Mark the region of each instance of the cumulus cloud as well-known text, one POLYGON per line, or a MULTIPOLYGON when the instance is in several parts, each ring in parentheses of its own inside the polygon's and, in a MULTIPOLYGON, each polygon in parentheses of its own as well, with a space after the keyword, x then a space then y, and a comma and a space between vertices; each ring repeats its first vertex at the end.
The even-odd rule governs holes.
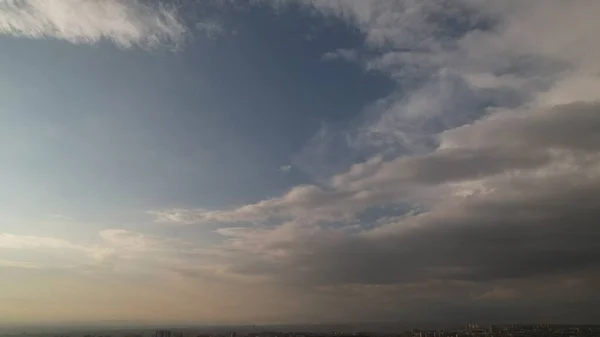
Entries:
POLYGON ((175 10, 166 6, 151 6, 137 0, 125 1, 119 0, 0 0, 0 34, 31 38, 53 38, 66 40, 73 43, 96 43, 104 39, 112 42, 121 47, 127 48, 133 46, 153 47, 164 44, 169 45, 176 45, 182 42, 187 30, 178 17, 175 10))

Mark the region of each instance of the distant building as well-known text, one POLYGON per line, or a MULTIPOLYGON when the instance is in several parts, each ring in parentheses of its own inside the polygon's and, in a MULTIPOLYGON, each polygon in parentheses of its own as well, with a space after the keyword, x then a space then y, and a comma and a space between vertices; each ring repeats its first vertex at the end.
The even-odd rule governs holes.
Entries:
POLYGON ((155 337, 171 337, 171 331, 169 330, 157 330, 155 334, 155 337))

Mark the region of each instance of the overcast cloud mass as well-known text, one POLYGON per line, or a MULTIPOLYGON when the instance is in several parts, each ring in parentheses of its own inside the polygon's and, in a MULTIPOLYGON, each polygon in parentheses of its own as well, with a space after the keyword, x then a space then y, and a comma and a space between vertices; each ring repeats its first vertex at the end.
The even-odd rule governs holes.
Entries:
POLYGON ((600 320, 600 73, 600 2, 589 0, 568 1, 320 0, 238 1, 0 0, 0 62, 4 73, 0 101, 0 173, 5 179, 0 205, 0 322, 81 322, 119 320, 210 323, 308 323, 384 321, 453 323, 522 321, 588 323, 600 320))

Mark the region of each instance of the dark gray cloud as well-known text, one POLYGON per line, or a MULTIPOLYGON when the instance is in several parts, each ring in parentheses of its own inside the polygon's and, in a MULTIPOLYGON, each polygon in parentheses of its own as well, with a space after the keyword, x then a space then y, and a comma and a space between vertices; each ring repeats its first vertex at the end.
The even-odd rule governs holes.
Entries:
POLYGON ((512 149, 520 149, 524 152, 551 149, 566 149, 570 150, 594 152, 600 148, 600 137, 597 131, 600 127, 600 102, 573 102, 529 113, 519 112, 507 116, 485 119, 477 122, 475 127, 466 126, 447 132, 446 141, 455 142, 460 142, 463 146, 480 147, 487 145, 512 149))
POLYGON ((556 275, 589 268, 600 268, 600 232, 597 227, 600 213, 596 206, 599 201, 600 184, 584 187, 570 187, 568 182, 561 182, 553 187, 556 191, 549 196, 547 187, 530 186, 527 200, 512 200, 508 194, 507 199, 485 198, 455 206, 449 205, 432 210, 428 213, 390 225, 394 229, 384 233, 371 233, 367 236, 337 236, 325 233, 316 232, 307 240, 277 242, 268 247, 269 250, 285 249, 290 256, 276 262, 269 263, 251 258, 251 262, 239 260, 235 270, 239 272, 270 273, 276 276, 320 284, 349 283, 381 284, 422 281, 433 279, 484 281, 532 277, 551 274, 556 275))
MULTIPOLYGON (((402 186, 436 186, 441 194, 426 212, 381 221, 372 229, 349 231, 345 228, 329 228, 291 222, 281 226, 259 229, 247 228, 230 235, 232 252, 236 258, 229 261, 228 271, 235 274, 258 276, 275 282, 303 287, 336 287, 353 286, 366 291, 372 287, 392 289, 403 300, 383 305, 396 308, 424 301, 434 294, 432 302, 453 305, 466 317, 482 310, 488 314, 481 316, 512 319, 506 308, 541 308, 534 301, 542 301, 555 309, 539 317, 550 317, 560 311, 560 305, 569 305, 578 313, 600 296, 594 280, 600 279, 600 207, 600 160, 594 140, 600 115, 600 103, 576 103, 531 111, 509 112, 454 131, 442 137, 453 146, 423 156, 409 157, 387 162, 379 159, 355 166, 351 171, 334 179, 336 188, 358 191, 385 188, 402 192, 402 186), (448 185, 473 182, 481 183, 481 189, 465 195, 448 192, 448 185), (564 129, 560 136, 553 136, 564 129)), ((321 203, 331 203, 329 199, 321 199, 321 203)), ((375 298, 390 296, 378 293, 375 298)), ((337 200, 336 207, 345 202, 337 200)))
POLYGON ((367 162, 355 165, 348 174, 343 174, 334 178, 334 183, 339 186, 348 185, 355 189, 378 186, 382 188, 391 184, 399 185, 408 184, 438 184, 448 182, 482 178, 512 170, 523 170, 536 168, 552 162, 560 155, 572 157, 580 154, 579 160, 589 159, 598 149, 600 141, 597 131, 600 127, 600 104, 579 102, 528 112, 514 112, 498 115, 442 133, 440 137, 442 146, 439 150, 425 155, 401 157, 389 162, 367 162))

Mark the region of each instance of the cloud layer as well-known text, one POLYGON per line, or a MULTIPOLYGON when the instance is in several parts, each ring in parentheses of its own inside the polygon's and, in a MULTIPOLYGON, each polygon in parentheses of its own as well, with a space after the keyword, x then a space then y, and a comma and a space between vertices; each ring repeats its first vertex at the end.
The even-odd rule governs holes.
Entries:
MULTIPOLYGON (((371 294, 370 300, 362 299, 361 305, 382 305, 375 312, 394 317, 382 310, 428 302, 443 303, 471 314, 503 304, 508 309, 542 300, 556 314, 561 306, 577 311, 600 298, 595 283, 600 275, 599 218, 600 164, 598 131, 600 127, 600 98, 597 91, 600 47, 594 36, 600 27, 591 15, 600 11, 597 3, 582 1, 567 5, 558 1, 505 2, 447 1, 303 1, 325 17, 334 16, 356 26, 364 34, 365 44, 355 50, 335 50, 322 56, 327 62, 344 61, 356 62, 367 70, 384 73, 398 83, 398 90, 365 110, 365 120, 356 130, 345 130, 349 147, 371 158, 327 179, 321 184, 297 186, 282 196, 231 209, 206 211, 181 209, 155 212, 158 221, 183 224, 222 224, 217 232, 225 239, 218 248, 227 256, 222 262, 228 272, 311 289, 334 289, 348 296, 358 298, 358 293, 371 294), (407 210, 401 215, 386 216, 382 207, 391 205, 407 210), (381 210, 376 220, 364 221, 364 213, 381 210)), ((318 152, 328 147, 320 142, 318 152)))
MULTIPOLYGON (((14 270, 67 269, 78 275, 123 275, 160 281, 154 290, 169 284, 179 296, 219 304, 221 312, 259 321, 338 321, 415 319, 524 320, 597 320, 600 297, 600 207, 600 45, 598 41, 600 2, 529 1, 359 0, 277 1, 277 5, 299 3, 324 20, 340 20, 361 32, 364 43, 354 48, 336 49, 322 55, 322 62, 352 62, 363 70, 387 75, 397 86, 390 95, 370 104, 352 128, 339 131, 324 127, 306 147, 291 165, 280 168, 287 173, 321 167, 340 167, 329 161, 342 138, 346 150, 365 160, 262 201, 220 209, 188 208, 157 209, 146 212, 153 221, 148 227, 187 239, 168 238, 115 228, 99 230, 87 243, 77 243, 53 237, 0 234, 0 249, 4 252, 29 252, 18 259, 2 258, 0 268, 14 270), (249 313, 243 301, 264 309, 249 313), (210 235, 218 237, 208 244, 198 242, 210 235)), ((0 33, 31 38, 55 38, 77 43, 95 43, 105 38, 122 47, 179 43, 186 31, 173 10, 136 1, 38 0, 0 0, 0 33)))

